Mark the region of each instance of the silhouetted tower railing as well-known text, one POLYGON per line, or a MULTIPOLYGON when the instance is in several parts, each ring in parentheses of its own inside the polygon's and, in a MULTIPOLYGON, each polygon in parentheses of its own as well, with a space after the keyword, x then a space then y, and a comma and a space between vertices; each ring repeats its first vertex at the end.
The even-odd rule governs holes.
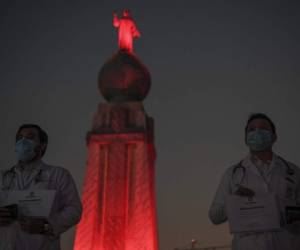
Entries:
POLYGON ((192 248, 188 247, 176 248, 173 250, 230 250, 232 249, 231 246, 227 245, 222 245, 224 246, 215 246, 199 247, 194 247, 192 248))

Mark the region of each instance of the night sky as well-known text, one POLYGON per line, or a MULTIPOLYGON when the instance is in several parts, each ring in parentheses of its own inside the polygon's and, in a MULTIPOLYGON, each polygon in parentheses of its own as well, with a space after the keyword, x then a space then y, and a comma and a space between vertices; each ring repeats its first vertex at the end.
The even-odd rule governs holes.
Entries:
MULTIPOLYGON (((207 213, 220 179, 226 168, 240 161, 248 152, 243 140, 243 129, 248 115, 253 112, 266 112, 277 124, 278 136, 275 152, 300 166, 299 142, 300 138, 300 70, 299 4, 295 1, 210 1, 206 0, 184 1, 102 1, 62 1, 28 0, 24 1, 0 0, 0 113, 1 121, 0 168, 10 167, 15 163, 14 148, 14 136, 19 125, 25 123, 38 123, 47 131, 50 138, 49 147, 44 160, 50 164, 64 166, 72 173, 81 191, 85 170, 86 152, 85 137, 92 124, 92 118, 99 102, 104 102, 97 88, 97 74, 102 65, 117 49, 117 34, 112 25, 112 13, 115 9, 120 14, 123 7, 130 8, 142 36, 135 44, 135 51, 152 74, 152 88, 144 103, 147 113, 155 119, 156 146, 158 155, 156 166, 156 183, 160 249, 167 250, 188 244, 193 237, 199 240, 199 245, 226 244, 230 242, 228 225, 214 226, 208 220, 207 213)), ((74 230, 70 230, 62 239, 62 249, 71 250, 74 230)))

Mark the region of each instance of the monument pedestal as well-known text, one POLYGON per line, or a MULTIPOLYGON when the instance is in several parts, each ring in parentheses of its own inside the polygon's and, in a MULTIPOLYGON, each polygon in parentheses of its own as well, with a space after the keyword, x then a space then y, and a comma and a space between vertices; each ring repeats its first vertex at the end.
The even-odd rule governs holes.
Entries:
POLYGON ((81 221, 77 228, 74 250, 157 250, 157 235, 154 175, 154 168, 155 154, 153 138, 153 119, 146 115, 141 102, 127 102, 125 103, 103 103, 99 105, 99 109, 94 118, 93 127, 87 136, 88 152, 87 171, 85 179, 82 199, 83 203, 83 213, 81 221))

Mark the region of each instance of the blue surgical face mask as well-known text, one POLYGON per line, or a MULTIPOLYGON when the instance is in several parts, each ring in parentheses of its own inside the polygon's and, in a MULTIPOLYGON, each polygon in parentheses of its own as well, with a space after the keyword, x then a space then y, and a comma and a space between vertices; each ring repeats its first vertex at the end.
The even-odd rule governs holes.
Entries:
POLYGON ((15 145, 15 150, 17 157, 18 160, 24 162, 28 162, 32 160, 36 155, 36 148, 38 144, 34 141, 29 139, 23 138, 19 140, 18 140, 15 145))
POLYGON ((270 131, 262 129, 255 129, 257 130, 251 131, 247 133, 246 142, 249 147, 251 151, 262 151, 267 149, 272 145, 273 141, 273 133, 270 131))

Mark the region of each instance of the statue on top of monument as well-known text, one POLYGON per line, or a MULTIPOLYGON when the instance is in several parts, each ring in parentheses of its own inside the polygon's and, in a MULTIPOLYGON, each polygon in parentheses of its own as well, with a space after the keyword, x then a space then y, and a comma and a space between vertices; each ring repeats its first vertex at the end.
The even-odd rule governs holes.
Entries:
POLYGON ((140 33, 137 28, 135 22, 132 18, 128 9, 124 9, 122 18, 118 18, 117 14, 113 11, 113 26, 117 28, 118 28, 119 43, 119 47, 121 50, 125 50, 132 53, 133 51, 133 38, 138 38, 140 37, 140 33))

